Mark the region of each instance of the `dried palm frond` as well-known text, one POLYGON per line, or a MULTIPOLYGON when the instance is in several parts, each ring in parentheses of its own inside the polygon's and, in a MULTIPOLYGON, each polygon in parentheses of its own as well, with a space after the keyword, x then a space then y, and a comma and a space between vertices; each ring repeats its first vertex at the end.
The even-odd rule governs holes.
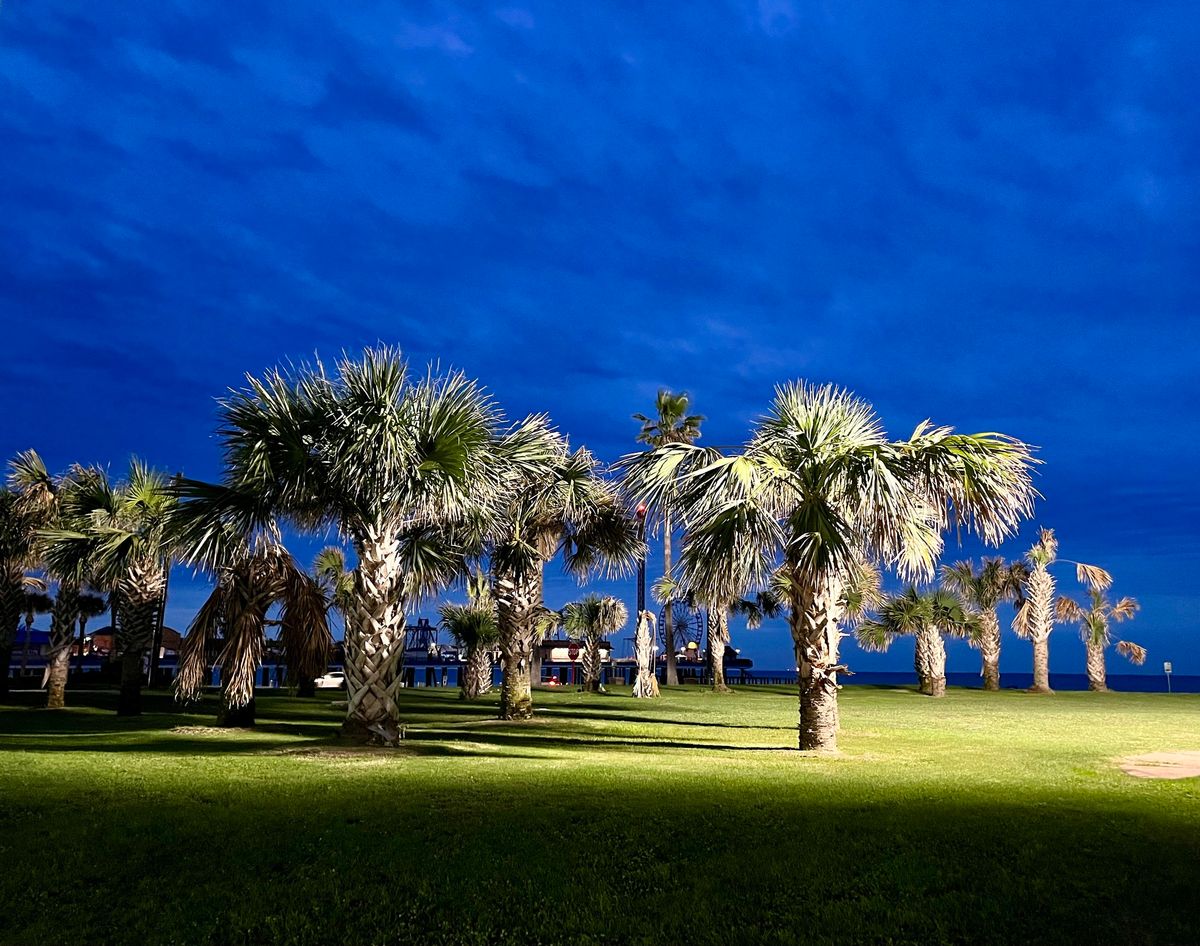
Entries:
POLYGON ((1139 666, 1144 664, 1148 654, 1147 650, 1142 646, 1133 642, 1127 641, 1118 641, 1116 645, 1116 649, 1120 654, 1128 659, 1134 664, 1139 666))
POLYGON ((1109 572, 1098 566, 1082 563, 1076 563, 1077 580, 1093 591, 1104 591, 1110 587, 1113 579, 1109 572))

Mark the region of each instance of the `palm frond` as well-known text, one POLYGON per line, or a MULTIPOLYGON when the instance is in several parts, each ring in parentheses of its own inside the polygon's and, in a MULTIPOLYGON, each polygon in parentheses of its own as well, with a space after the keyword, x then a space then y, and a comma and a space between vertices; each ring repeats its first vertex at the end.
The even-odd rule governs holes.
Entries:
POLYGON ((1125 657, 1132 663, 1139 666, 1143 665, 1148 655, 1147 649, 1138 644, 1128 641, 1117 641, 1116 649, 1121 655, 1125 657))

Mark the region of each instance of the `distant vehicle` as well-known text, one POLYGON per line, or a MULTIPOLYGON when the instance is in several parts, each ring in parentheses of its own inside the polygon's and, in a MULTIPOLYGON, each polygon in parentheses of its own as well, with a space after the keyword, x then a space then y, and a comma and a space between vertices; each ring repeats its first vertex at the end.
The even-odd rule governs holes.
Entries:
POLYGON ((345 674, 341 671, 331 671, 320 677, 315 680, 315 684, 316 688, 341 688, 345 686, 345 674))

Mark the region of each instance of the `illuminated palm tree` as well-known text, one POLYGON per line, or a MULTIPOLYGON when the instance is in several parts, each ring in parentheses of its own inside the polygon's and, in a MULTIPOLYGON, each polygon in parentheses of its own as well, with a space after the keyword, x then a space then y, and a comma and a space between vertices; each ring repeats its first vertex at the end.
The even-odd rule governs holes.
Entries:
POLYGON ((565 438, 549 427, 544 417, 528 418, 499 443, 499 451, 512 458, 505 503, 491 528, 488 543, 493 595, 496 604, 503 669, 500 714, 505 719, 528 719, 534 712, 529 670, 534 648, 553 619, 543 599, 544 568, 547 563, 560 556, 566 570, 580 580, 598 571, 614 576, 630 572, 645 549, 633 520, 624 512, 615 487, 600 476, 600 465, 587 449, 571 450, 565 438))
POLYGON ((934 697, 944 696, 946 687, 946 655, 943 636, 966 637, 978 635, 981 630, 981 615, 966 605, 958 595, 946 588, 923 592, 910 585, 904 592, 886 599, 875 617, 860 624, 855 632, 858 643, 868 651, 885 652, 896 637, 910 635, 915 639, 914 667, 917 674, 919 692, 934 697))
POLYGON ((578 601, 567 604, 561 612, 561 625, 567 632, 583 641, 582 667, 584 676, 584 689, 589 692, 603 692, 601 681, 602 665, 601 643, 604 638, 618 631, 628 623, 628 611, 624 603, 614 597, 591 594, 578 601))
MULTIPOLYGON (((1058 542, 1053 529, 1042 527, 1038 539, 1026 555, 1030 570, 1025 583, 1024 600, 1015 615, 1012 627, 1018 635, 1031 641, 1033 648, 1033 684, 1028 692, 1049 694, 1053 692, 1049 684, 1049 638, 1055 626, 1055 579, 1050 569, 1058 560, 1058 542)), ((1093 591, 1105 591, 1111 584, 1111 574, 1098 566, 1062 560, 1076 566, 1076 579, 1093 591)))
POLYGON ((342 358, 331 373, 320 364, 248 379, 248 386, 222 401, 220 437, 225 453, 224 483, 236 494, 256 497, 252 507, 228 511, 249 525, 264 513, 313 532, 335 527, 354 546, 353 591, 346 603, 344 640, 348 704, 345 731, 392 742, 399 733, 395 701, 405 637, 406 610, 458 574, 452 564, 462 556, 438 554, 427 539, 473 528, 495 508, 511 464, 496 448, 502 418, 488 395, 474 382, 457 373, 412 378, 398 350, 383 346, 366 350, 360 358, 342 358))
POLYGON ((475 699, 491 690, 493 675, 493 650, 500 638, 494 603, 491 598, 486 576, 477 573, 468 580, 469 603, 465 604, 444 604, 439 609, 441 626, 451 634, 460 647, 466 649, 466 658, 460 672, 460 696, 464 699, 475 699))
POLYGON ((221 646, 213 664, 220 669, 222 690, 219 725, 245 727, 255 724, 254 686, 267 644, 268 612, 279 606, 279 638, 291 673, 298 679, 312 679, 325 671, 333 646, 327 620, 327 602, 319 583, 305 572, 283 546, 279 528, 268 513, 260 511, 240 521, 228 511, 253 509, 254 497, 235 497, 224 487, 185 481, 177 488, 183 499, 177 514, 178 545, 186 562, 216 578, 216 584, 189 627, 179 655, 179 671, 174 685, 176 698, 184 702, 199 698, 209 677, 209 650, 219 642, 221 646), (247 533, 242 531, 247 521, 255 523, 247 533))
POLYGON ((759 587, 769 571, 764 564, 777 564, 799 666, 800 749, 836 749, 838 672, 845 669, 837 656, 848 580, 864 562, 894 567, 905 579, 931 578, 942 547, 942 533, 956 523, 995 545, 1032 513, 1031 450, 1026 444, 1000 433, 961 434, 923 422, 907 440, 889 441, 872 407, 841 389, 796 383, 779 388, 770 412, 759 423, 743 452, 729 457, 681 443, 623 459, 628 495, 656 505, 667 496, 682 518, 696 564, 708 559, 739 562, 736 578, 753 577, 743 587, 759 587))
POLYGON ((60 517, 56 527, 41 530, 39 544, 46 567, 53 574, 78 580, 89 573, 97 585, 116 594, 120 603, 116 610, 116 646, 121 655, 121 688, 117 711, 119 715, 140 715, 145 656, 152 645, 166 590, 167 573, 175 551, 171 520, 177 504, 174 492, 165 477, 134 458, 125 480, 113 486, 102 469, 74 467, 61 482, 59 499, 60 517))
MULTIPOLYGON (((1090 691, 1107 691, 1105 653, 1111 642, 1110 625, 1133 619, 1140 606, 1133 597, 1124 597, 1112 605, 1104 592, 1093 588, 1089 592, 1089 604, 1086 609, 1068 596, 1060 596, 1056 602, 1057 619, 1063 622, 1078 624, 1086 647, 1086 667, 1090 691)), ((1116 641, 1116 651, 1139 667, 1145 662, 1147 651, 1141 645, 1128 641, 1116 641)))
MULTIPOLYGON (((705 419, 702 415, 688 414, 691 399, 686 392, 673 393, 665 388, 658 392, 656 400, 656 416, 652 417, 639 413, 633 415, 634 420, 641 422, 642 426, 636 442, 647 444, 653 450, 668 444, 684 443, 690 445, 701 437, 701 424, 705 419)), ((678 678, 673 623, 673 602, 668 597, 663 607, 663 629, 666 653, 665 684, 678 685, 678 678)), ((659 524, 663 532, 664 577, 672 579, 672 511, 668 503, 664 502, 659 510, 659 524)))
POLYGON ((981 622, 979 634, 970 641, 979 649, 982 662, 983 689, 995 691, 1000 689, 999 661, 1001 648, 1001 630, 997 608, 1003 602, 1017 602, 1023 595, 1023 587, 1029 576, 1029 570, 1023 562, 1006 563, 1003 558, 984 558, 977 570, 973 561, 962 561, 942 567, 942 583, 963 598, 966 603, 980 612, 981 622))

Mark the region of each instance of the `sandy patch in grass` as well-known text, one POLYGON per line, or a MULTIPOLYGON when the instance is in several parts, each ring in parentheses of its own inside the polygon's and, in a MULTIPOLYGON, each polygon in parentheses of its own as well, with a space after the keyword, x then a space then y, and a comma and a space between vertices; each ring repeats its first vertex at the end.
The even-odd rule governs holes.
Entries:
POLYGON ((1120 760, 1119 765, 1123 772, 1134 777, 1160 779, 1177 779, 1200 777, 1200 751, 1163 751, 1127 757, 1120 760))

